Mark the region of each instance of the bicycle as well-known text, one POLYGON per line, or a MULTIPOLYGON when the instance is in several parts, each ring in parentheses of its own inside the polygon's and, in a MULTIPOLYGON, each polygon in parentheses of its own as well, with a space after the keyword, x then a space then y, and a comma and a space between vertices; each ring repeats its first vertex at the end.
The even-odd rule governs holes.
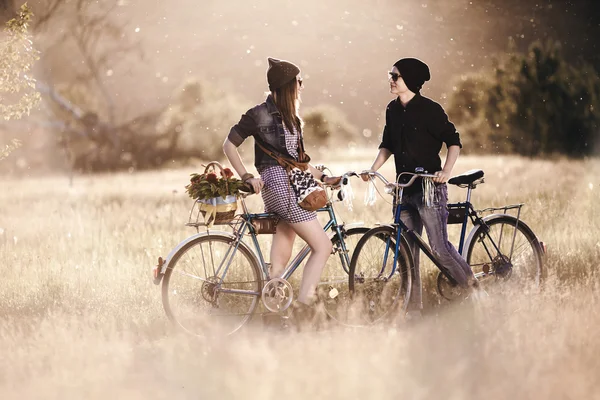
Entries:
MULTIPOLYGON (((429 246, 419 234, 407 228, 401 219, 403 189, 413 184, 417 178, 433 178, 434 175, 423 173, 402 173, 397 177, 400 182, 402 174, 411 176, 407 183, 389 182, 379 173, 366 170, 362 173, 379 178, 384 184, 384 192, 395 195, 394 224, 377 226, 369 230, 358 242, 350 264, 349 287, 352 297, 362 303, 360 312, 365 323, 371 324, 383 319, 396 306, 405 311, 411 296, 411 283, 414 276, 413 258, 406 237, 410 237, 439 270, 436 288, 441 297, 451 300, 463 295, 456 282, 445 266, 440 263, 429 246), (387 288, 387 284, 397 275, 401 275, 403 284, 398 288, 387 288)), ((448 183, 468 190, 465 202, 448 204, 448 224, 462 224, 458 250, 472 268, 475 276, 482 283, 491 280, 508 282, 517 281, 520 276, 526 278, 523 283, 532 282, 536 287, 541 285, 545 272, 543 261, 545 246, 519 217, 523 203, 475 210, 471 202, 472 190, 484 182, 483 170, 472 170, 449 179, 448 183), (467 237, 466 232, 469 219, 474 226, 467 237), (515 211, 517 216, 509 215, 509 210, 515 211)))
MULTIPOLYGON (((192 334, 201 334, 209 324, 214 329, 212 322, 207 316, 221 317, 226 334, 233 334, 251 320, 261 300, 268 313, 282 313, 290 306, 293 299, 293 289, 288 280, 311 252, 307 244, 299 250, 286 267, 282 277, 272 279, 269 275, 269 265, 265 260, 257 236, 264 233, 273 234, 274 213, 250 213, 246 205, 245 198, 252 193, 243 193, 239 196, 243 211, 227 224, 232 228, 232 232, 209 230, 200 233, 200 227, 206 226, 197 213, 194 220, 194 202, 187 225, 196 228, 197 233, 179 243, 164 260, 160 257, 158 264, 154 269, 154 284, 162 284, 162 303, 167 316, 175 325, 192 334), (243 241, 246 236, 250 238, 252 246, 243 241)), ((317 212, 328 213, 329 219, 324 226, 333 244, 332 253, 339 257, 329 257, 317 289, 317 295, 329 317, 340 322, 337 309, 348 299, 348 278, 351 250, 359 239, 368 229, 360 223, 346 225, 338 223, 333 203, 344 200, 344 187, 351 176, 359 176, 351 170, 342 176, 341 188, 329 187, 328 203, 317 212)))

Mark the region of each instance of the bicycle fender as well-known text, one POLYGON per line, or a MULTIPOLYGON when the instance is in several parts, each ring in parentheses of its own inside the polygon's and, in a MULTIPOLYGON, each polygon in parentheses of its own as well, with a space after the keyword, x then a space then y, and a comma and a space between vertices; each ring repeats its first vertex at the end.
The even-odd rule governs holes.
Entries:
POLYGON ((373 227, 388 227, 393 229, 395 228, 393 224, 377 223, 373 225, 375 226, 373 227))
MULTIPOLYGON (((470 247, 471 243, 474 238, 475 234, 481 225, 476 225, 470 232, 464 244, 463 250, 461 255, 465 260, 467 256, 467 252, 470 247)), ((486 223, 494 219, 501 218, 508 218, 514 220, 512 221, 517 221, 517 218, 511 215, 505 214, 492 214, 481 219, 486 223)), ((531 232, 535 238, 538 243, 539 243, 537 236, 529 227, 526 223, 519 219, 518 224, 523 226, 531 232)))
POLYGON ((362 227, 366 226, 365 225, 363 221, 359 221, 357 222, 352 223, 345 225, 344 225, 347 231, 348 230, 354 228, 362 227))
MULTIPOLYGON (((211 229, 210 233, 206 232, 199 233, 194 235, 187 238, 181 242, 174 248, 170 252, 167 257, 161 269, 160 274, 163 275, 166 271, 169 266, 174 255, 185 246, 192 241, 200 237, 211 235, 212 236, 222 236, 234 239, 237 238, 232 233, 223 231, 212 231, 211 229)), ((240 240, 239 245, 240 247, 244 247, 251 254, 255 257, 257 264, 261 265, 256 258, 255 254, 252 250, 247 244, 240 240)))

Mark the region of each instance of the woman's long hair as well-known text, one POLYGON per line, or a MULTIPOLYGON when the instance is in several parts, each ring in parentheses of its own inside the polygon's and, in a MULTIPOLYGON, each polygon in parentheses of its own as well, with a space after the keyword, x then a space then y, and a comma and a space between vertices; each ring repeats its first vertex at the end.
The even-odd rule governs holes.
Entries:
POLYGON ((273 92, 274 101, 282 117, 283 122, 290 132, 294 132, 294 127, 299 134, 302 128, 303 122, 300 117, 298 111, 299 109, 298 88, 297 78, 292 80, 273 92))

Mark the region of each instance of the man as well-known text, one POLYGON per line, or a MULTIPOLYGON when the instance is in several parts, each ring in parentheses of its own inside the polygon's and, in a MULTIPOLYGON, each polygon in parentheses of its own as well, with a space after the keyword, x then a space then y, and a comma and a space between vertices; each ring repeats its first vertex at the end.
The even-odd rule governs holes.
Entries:
MULTIPOLYGON (((447 183, 462 147, 458 133, 441 106, 434 101, 421 95, 420 90, 425 82, 430 80, 430 72, 428 66, 420 60, 413 58, 403 58, 394 64, 389 78, 390 92, 397 97, 388 104, 386 111, 386 123, 378 154, 369 170, 377 171, 393 153, 394 157, 397 177, 402 172, 416 172, 420 167, 431 174, 435 174, 433 191, 430 195, 431 202, 425 201, 422 180, 418 178, 412 186, 405 188, 403 194, 401 219, 410 229, 421 235, 424 225, 433 252, 442 264, 446 266, 461 287, 466 288, 477 287, 478 283, 470 267, 448 240, 447 233, 447 183), (444 142, 448 150, 443 168, 439 153, 444 142)), ((414 257, 415 277, 412 283, 412 294, 406 318, 420 317, 422 308, 422 293, 419 264, 419 256, 420 250, 416 243, 407 237, 414 257)), ((362 179, 367 181, 368 175, 364 174, 362 179)))

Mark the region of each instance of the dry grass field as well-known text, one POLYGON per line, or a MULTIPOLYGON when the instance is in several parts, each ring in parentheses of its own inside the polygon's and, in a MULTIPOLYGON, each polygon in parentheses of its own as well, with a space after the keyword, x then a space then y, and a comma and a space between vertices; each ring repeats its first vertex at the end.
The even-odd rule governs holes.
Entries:
MULTIPOLYGON (((434 292, 432 266, 425 264, 425 318, 417 324, 351 329, 337 327, 317 332, 295 333, 266 332, 255 324, 231 337, 203 339, 181 334, 171 327, 162 309, 159 287, 152 284, 149 274, 159 255, 165 256, 174 245, 194 232, 185 226, 191 202, 183 190, 189 175, 201 167, 141 173, 75 177, 72 188, 64 176, 18 179, 0 178, 0 399, 294 399, 307 398, 340 399, 600 399, 600 306, 598 269, 600 261, 600 160, 534 160, 512 157, 464 157, 457 162, 455 174, 477 167, 486 170, 486 183, 475 189, 473 201, 478 208, 521 202, 526 203, 522 217, 547 245, 548 286, 540 293, 517 293, 491 297, 485 304, 474 306, 447 306, 434 292)), ((379 198, 372 208, 363 204, 366 185, 357 179, 351 183, 356 197, 352 213, 338 202, 337 209, 346 222, 363 221, 368 225, 390 220, 389 198, 379 198)), ((327 162, 335 173, 368 167, 371 159, 355 154, 327 162)), ((450 201, 463 199, 463 189, 450 188, 450 201)), ((256 211, 262 206, 257 195, 247 200, 256 211)), ((391 161, 382 171, 392 177, 391 161)))

